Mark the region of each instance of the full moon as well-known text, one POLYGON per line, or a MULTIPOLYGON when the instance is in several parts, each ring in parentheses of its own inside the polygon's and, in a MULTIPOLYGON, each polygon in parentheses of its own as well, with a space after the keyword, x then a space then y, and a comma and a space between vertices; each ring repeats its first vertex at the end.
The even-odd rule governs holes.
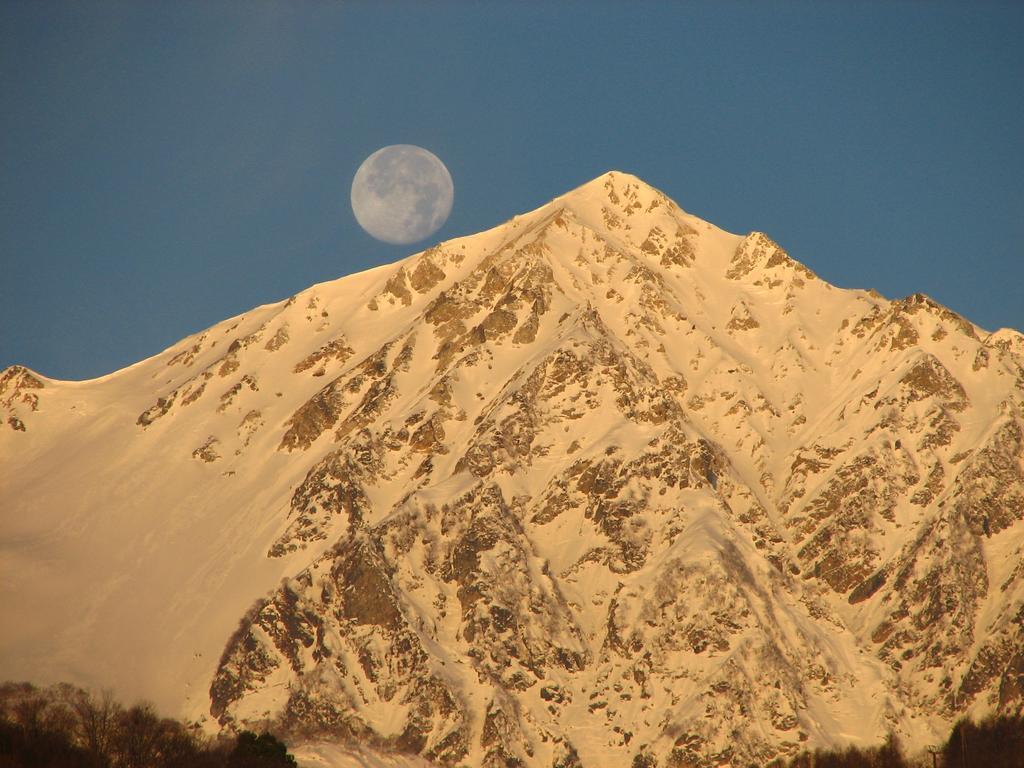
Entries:
POLYGON ((383 147, 372 154, 363 162, 356 173, 351 186, 351 203, 354 215, 361 227, 373 237, 384 242, 403 245, 413 243, 429 237, 445 223, 452 209, 454 190, 452 179, 444 163, 432 153, 418 146, 401 144, 383 147))

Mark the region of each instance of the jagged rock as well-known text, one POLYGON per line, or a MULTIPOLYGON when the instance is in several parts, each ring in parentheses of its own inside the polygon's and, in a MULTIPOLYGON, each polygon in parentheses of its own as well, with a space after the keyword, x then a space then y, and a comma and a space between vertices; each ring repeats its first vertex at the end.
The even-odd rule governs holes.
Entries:
POLYGON ((272 337, 266 342, 265 347, 268 351, 276 351, 286 344, 290 339, 290 333, 287 323, 280 326, 272 337))
POLYGON ((210 436, 201 446, 195 449, 192 453, 193 458, 209 463, 219 460, 221 456, 217 449, 220 441, 215 436, 210 436))
POLYGON ((141 414, 137 419, 137 424, 144 427, 148 426, 158 419, 167 414, 173 405, 177 393, 176 392, 167 397, 162 397, 158 398, 155 404, 141 414))
POLYGON ((935 742, 938 727, 966 714, 1021 711, 1024 668, 1024 336, 1011 330, 987 334, 921 294, 897 301, 827 285, 761 233, 735 237, 697 219, 634 177, 614 172, 486 233, 444 243, 389 267, 342 279, 227 321, 123 372, 74 386, 10 368, 0 375, 1 506, 16 529, 10 562, 32 563, 31 576, 0 584, 11 639, 0 662, 15 677, 60 667, 123 674, 113 685, 160 680, 156 694, 228 729, 271 727, 293 738, 325 738, 411 753, 442 766, 761 766, 808 748, 875 739, 892 729, 912 749, 935 742), (36 580, 65 557, 89 584, 36 580), (125 622, 153 630, 122 633, 125 622))
POLYGON ((341 365, 355 352, 342 336, 331 341, 295 365, 293 369, 294 373, 299 373, 329 361, 335 361, 341 365))

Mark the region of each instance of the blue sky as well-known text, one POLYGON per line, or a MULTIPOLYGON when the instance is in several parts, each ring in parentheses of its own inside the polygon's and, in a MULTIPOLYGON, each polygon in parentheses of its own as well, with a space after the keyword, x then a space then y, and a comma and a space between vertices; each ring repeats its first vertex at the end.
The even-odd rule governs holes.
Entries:
POLYGON ((609 169, 629 170, 671 195, 683 208, 733 232, 764 231, 823 277, 843 287, 875 288, 891 298, 922 290, 987 329, 1024 325, 1024 3, 958 2, 426 2, 61 2, 0 2, 0 367, 19 362, 57 378, 86 379, 128 365, 228 316, 289 296, 311 284, 398 259, 419 248, 379 244, 358 228, 347 202, 351 177, 363 159, 382 145, 408 143, 428 148, 448 164, 456 189, 454 212, 435 240, 479 231, 535 206, 609 169))

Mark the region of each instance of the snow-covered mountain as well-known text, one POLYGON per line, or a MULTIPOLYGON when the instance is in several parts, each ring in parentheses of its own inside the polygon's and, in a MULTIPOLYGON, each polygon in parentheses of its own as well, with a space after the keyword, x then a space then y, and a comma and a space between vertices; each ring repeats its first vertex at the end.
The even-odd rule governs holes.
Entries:
POLYGON ((733 236, 695 217, 635 177, 614 171, 490 231, 442 243, 401 262, 330 282, 223 322, 142 362, 98 380, 62 383, 14 366, 0 374, 0 601, 0 677, 106 686, 217 727, 273 723, 282 732, 411 753, 436 764, 483 766, 743 766, 819 745, 878 743, 892 730, 911 748, 924 748, 958 716, 1024 708, 1024 336, 1011 329, 988 333, 921 294, 898 300, 829 285, 761 233, 733 236))

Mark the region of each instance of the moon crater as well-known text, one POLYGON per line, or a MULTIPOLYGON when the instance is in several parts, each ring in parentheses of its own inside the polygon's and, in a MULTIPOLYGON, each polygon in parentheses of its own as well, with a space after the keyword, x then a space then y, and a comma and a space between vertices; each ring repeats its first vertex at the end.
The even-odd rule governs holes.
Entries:
POLYGON ((446 221, 451 211, 454 197, 454 185, 445 164, 431 152, 415 145, 390 145, 377 150, 362 163, 355 175, 351 189, 351 204, 356 220, 365 231, 378 240, 393 244, 405 245, 425 239, 437 231, 446 221))

